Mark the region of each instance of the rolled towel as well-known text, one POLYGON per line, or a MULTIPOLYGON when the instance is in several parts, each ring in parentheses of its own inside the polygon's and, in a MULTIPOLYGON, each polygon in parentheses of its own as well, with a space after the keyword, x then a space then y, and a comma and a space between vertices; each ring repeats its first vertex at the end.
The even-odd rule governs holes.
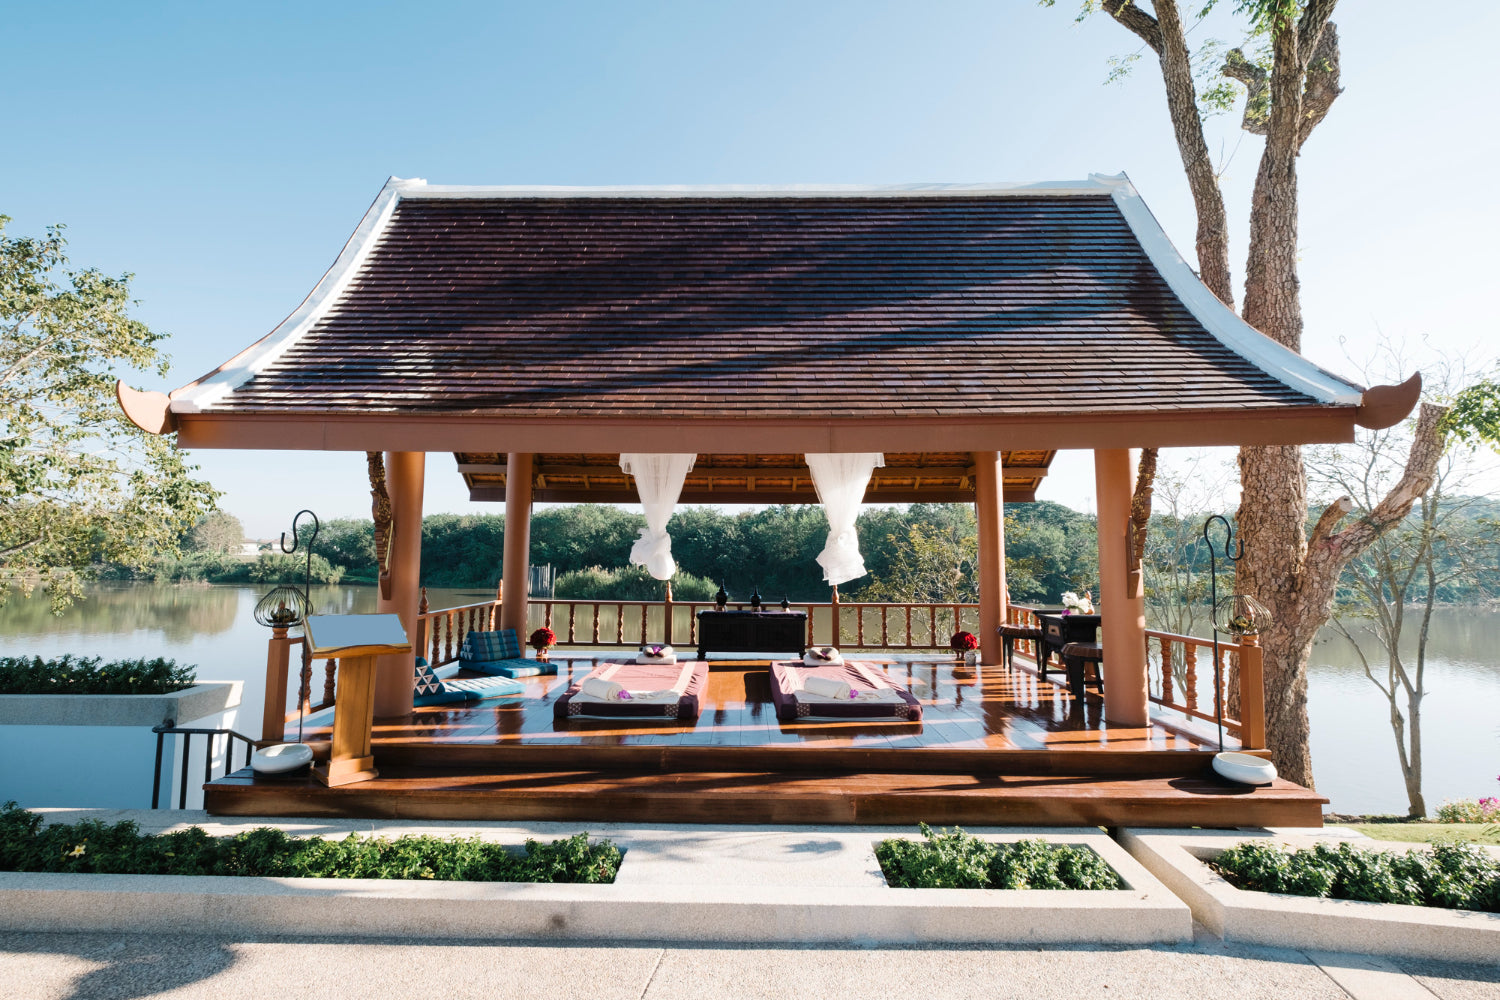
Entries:
POLYGON ((672 646, 668 645, 648 645, 642 647, 634 662, 640 664, 674 664, 678 661, 672 646))
POLYGON ((840 652, 837 648, 828 646, 809 647, 805 653, 803 663, 809 666, 819 666, 840 665, 844 662, 840 652))
POLYGON ((631 699, 630 693, 620 684, 597 677, 590 676, 584 679, 580 686, 579 694, 587 699, 602 702, 617 702, 631 699))
POLYGON ((852 694, 852 687, 847 681, 815 675, 809 675, 804 678, 802 688, 808 693, 819 697, 835 699, 849 699, 852 694))

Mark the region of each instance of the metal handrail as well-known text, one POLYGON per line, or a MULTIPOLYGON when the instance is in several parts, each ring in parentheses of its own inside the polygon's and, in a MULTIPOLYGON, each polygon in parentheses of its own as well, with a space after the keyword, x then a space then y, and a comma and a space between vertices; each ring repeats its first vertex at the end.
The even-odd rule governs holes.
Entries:
POLYGON ((254 747, 254 740, 232 729, 217 729, 160 725, 151 730, 157 737, 151 809, 159 808, 164 741, 165 735, 182 735, 181 774, 178 808, 185 809, 188 786, 188 764, 193 735, 204 735, 209 738, 205 754, 204 784, 213 780, 212 772, 214 737, 220 735, 227 736, 225 763, 225 775, 232 771, 233 740, 237 739, 245 743, 245 766, 249 766, 254 747))

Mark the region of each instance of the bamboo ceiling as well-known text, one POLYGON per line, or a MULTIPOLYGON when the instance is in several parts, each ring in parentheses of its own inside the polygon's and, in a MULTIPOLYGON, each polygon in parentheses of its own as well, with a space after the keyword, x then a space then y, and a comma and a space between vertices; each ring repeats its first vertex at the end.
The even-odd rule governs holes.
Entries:
MULTIPOLYGON (((809 471, 800 453, 782 454, 699 454, 693 471, 687 475, 680 503, 718 503, 793 504, 817 502, 809 471)), ((885 466, 874 471, 865 502, 973 502, 975 491, 971 454, 964 452, 885 454, 885 466)), ((537 454, 534 460, 533 499, 539 502, 639 503, 632 479, 620 470, 618 454, 537 454)), ((1004 498, 1007 502, 1032 501, 1055 451, 1002 451, 1004 498)), ((474 501, 503 501, 506 475, 505 453, 455 453, 458 466, 474 501)))

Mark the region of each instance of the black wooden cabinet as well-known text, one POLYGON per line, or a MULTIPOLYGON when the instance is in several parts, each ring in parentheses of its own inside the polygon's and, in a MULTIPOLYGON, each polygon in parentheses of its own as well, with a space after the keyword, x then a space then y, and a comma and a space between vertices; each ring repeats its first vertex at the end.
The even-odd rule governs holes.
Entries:
POLYGON ((708 652, 757 652, 801 654, 806 646, 807 616, 805 612, 769 611, 700 611, 698 615, 698 660, 706 659, 708 652))

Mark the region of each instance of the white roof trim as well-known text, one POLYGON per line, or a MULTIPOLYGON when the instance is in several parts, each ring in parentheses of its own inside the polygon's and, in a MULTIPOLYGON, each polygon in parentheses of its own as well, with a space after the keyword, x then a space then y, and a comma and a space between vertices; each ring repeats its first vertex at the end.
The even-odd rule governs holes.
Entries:
POLYGON ((299 307, 266 336, 206 377, 172 393, 171 411, 175 413, 200 412, 248 381, 277 359, 303 336, 332 306, 358 272, 393 215, 400 198, 425 185, 425 180, 397 178, 393 176, 387 182, 333 264, 299 307))
POLYGON ((991 196, 1062 195, 1109 195, 1111 186, 1091 178, 1086 180, 1048 182, 1029 184, 985 183, 963 184, 839 185, 714 185, 612 186, 469 186, 431 185, 404 192, 403 198, 464 199, 535 198, 720 198, 781 196, 788 197, 890 197, 987 195, 991 196))
POLYGON ((1176 296, 1212 336, 1265 373, 1324 404, 1360 406, 1364 390, 1328 372, 1250 326, 1211 292, 1177 251, 1126 175, 1090 175, 1090 181, 1109 191, 1143 249, 1176 296))

